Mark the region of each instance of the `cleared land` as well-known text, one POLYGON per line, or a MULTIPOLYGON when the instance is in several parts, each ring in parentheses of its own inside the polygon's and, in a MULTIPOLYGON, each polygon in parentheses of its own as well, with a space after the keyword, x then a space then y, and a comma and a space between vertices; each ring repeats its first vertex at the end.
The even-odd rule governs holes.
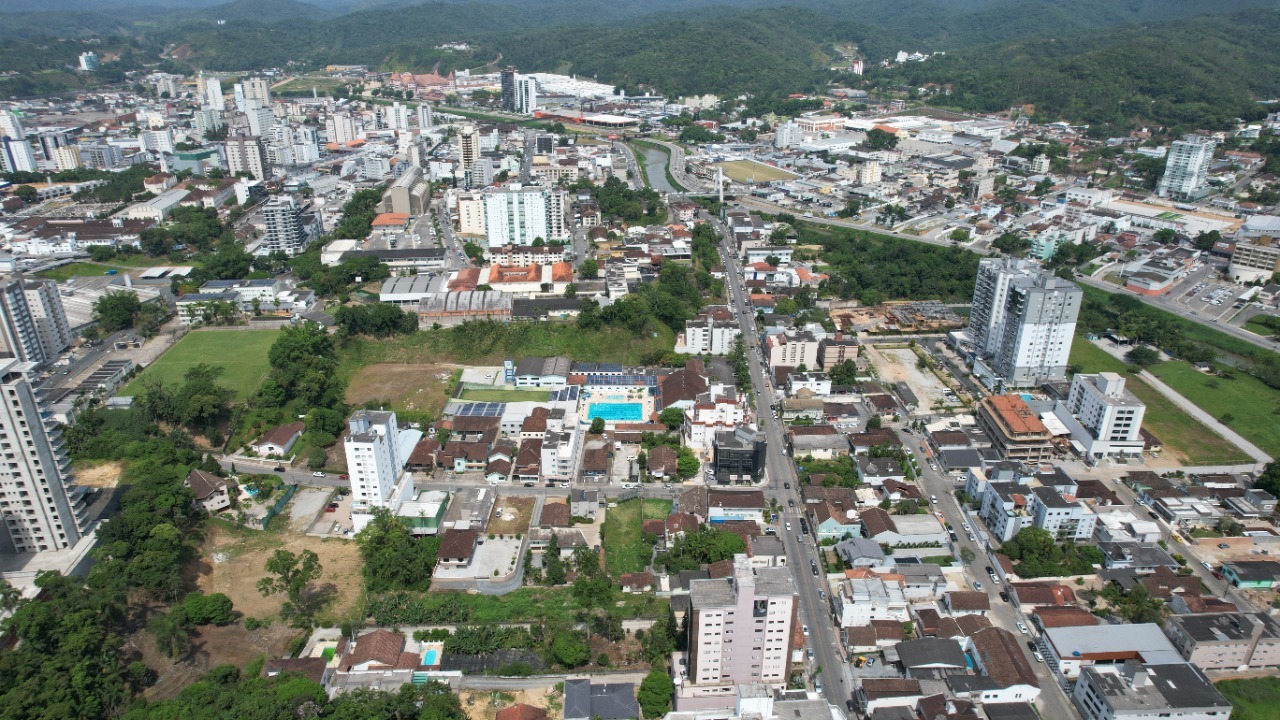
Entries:
POLYGON ((438 418, 446 402, 449 383, 456 366, 448 365, 414 365, 387 363, 379 363, 360 368, 349 380, 345 394, 345 402, 354 405, 361 405, 373 401, 385 402, 391 409, 423 412, 438 418))
POLYGON ((529 528, 535 503, 535 498, 527 497, 514 497, 508 496, 497 499, 488 527, 488 533, 495 535, 512 535, 526 532, 529 528))
POLYGON ((736 182, 765 182, 777 180, 787 180, 797 177, 795 173, 762 163, 750 160, 739 160, 716 163, 724 170, 724 174, 736 182))
POLYGON ((349 81, 339 77, 296 77, 272 87, 272 91, 276 94, 283 95, 310 95, 313 88, 322 96, 327 95, 329 90, 336 88, 349 81))
POLYGON ((89 487, 104 488, 113 488, 117 486, 124 470, 124 463, 116 460, 92 465, 76 465, 73 469, 75 484, 89 487))
POLYGON ((607 569, 612 574, 617 574, 643 571, 651 559, 653 547, 642 542, 642 522, 648 519, 664 519, 670 512, 673 503, 667 500, 649 499, 633 499, 618 503, 618 507, 607 509, 603 532, 607 569))
POLYGON ((150 365, 119 393, 124 396, 135 395, 142 390, 141 380, 148 377, 158 378, 166 384, 181 384, 186 371, 201 363, 223 368, 224 372, 218 382, 235 391, 238 398, 245 399, 255 393, 269 369, 268 353, 277 336, 277 330, 212 330, 192 332, 188 334, 150 365))
POLYGON ((1270 387, 1251 375, 1219 366, 1219 370, 1228 370, 1229 377, 1206 375, 1184 361, 1168 361, 1152 366, 1148 370, 1189 400, 1221 421, 1227 416, 1226 424, 1272 456, 1280 455, 1280 391, 1270 387))
POLYGON ((500 402, 504 403, 533 401, 534 402, 545 402, 549 400, 550 391, 544 390, 514 390, 492 389, 464 389, 459 399, 478 402, 500 402))
POLYGON ((1080 368, 1082 372, 1095 372, 1110 371, 1124 374, 1127 388, 1147 405, 1142 425, 1163 443, 1165 448, 1185 464, 1194 465, 1232 464, 1249 462, 1249 458, 1232 444, 1191 417, 1141 379, 1127 373, 1126 364, 1082 338, 1077 338, 1071 348, 1070 363, 1080 368))
POLYGON ((93 277, 106 275, 109 270, 115 269, 121 273, 126 272, 127 268, 121 265, 111 265, 80 262, 74 262, 37 273, 41 277, 61 282, 68 280, 74 277, 93 277))

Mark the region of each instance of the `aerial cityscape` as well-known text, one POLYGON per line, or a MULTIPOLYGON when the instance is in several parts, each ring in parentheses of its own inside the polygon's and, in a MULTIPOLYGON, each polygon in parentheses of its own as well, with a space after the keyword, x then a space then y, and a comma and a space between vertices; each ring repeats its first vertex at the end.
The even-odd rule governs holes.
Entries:
POLYGON ((597 2, 360 0, 0 0, 0 719, 281 720, 1271 720, 1280 712, 1280 375, 1280 9, 1269 1, 934 0, 597 2))

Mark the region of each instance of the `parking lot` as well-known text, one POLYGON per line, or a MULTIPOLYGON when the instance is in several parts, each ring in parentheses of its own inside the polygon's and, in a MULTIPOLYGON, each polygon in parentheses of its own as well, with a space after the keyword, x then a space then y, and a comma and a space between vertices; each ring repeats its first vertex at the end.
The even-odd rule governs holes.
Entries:
POLYGON ((1203 280, 1188 288, 1177 291, 1177 301, 1191 310, 1192 314, 1203 316, 1215 322, 1225 322, 1243 307, 1243 304, 1236 305, 1236 300, 1244 291, 1241 287, 1232 284, 1203 280))

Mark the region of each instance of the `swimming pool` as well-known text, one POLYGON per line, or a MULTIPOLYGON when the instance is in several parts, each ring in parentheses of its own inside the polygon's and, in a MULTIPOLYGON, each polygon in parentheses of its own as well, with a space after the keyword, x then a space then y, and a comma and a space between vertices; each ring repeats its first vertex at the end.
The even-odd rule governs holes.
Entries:
POLYGON ((437 665, 438 653, 437 649, 427 649, 424 654, 422 664, 429 667, 437 665))
POLYGON ((1035 396, 1030 394, 1021 394, 1021 397, 1024 401, 1029 402, 1035 400, 1035 396))
POLYGON ((591 403, 588 408, 588 420, 599 418, 609 421, 620 421, 637 422, 643 420, 643 403, 591 403))

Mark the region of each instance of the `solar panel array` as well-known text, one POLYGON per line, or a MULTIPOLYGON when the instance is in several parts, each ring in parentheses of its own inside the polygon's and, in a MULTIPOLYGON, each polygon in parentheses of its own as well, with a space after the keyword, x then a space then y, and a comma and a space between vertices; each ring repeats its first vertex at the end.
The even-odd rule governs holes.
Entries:
POLYGON ((471 403, 462 403, 451 406, 452 414, 456 417, 501 417, 505 408, 506 403, 494 402, 473 402, 471 403))

